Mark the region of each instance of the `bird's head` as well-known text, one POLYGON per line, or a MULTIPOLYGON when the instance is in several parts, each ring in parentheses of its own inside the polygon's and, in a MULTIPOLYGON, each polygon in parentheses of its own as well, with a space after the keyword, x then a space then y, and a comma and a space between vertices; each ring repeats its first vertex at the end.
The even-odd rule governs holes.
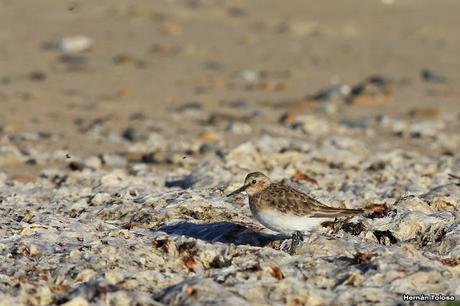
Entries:
POLYGON ((246 177, 244 183, 244 185, 236 190, 227 195, 228 197, 240 193, 244 191, 250 195, 251 196, 260 192, 261 192, 267 188, 271 183, 270 179, 267 176, 260 172, 252 172, 254 173, 249 173, 246 177))

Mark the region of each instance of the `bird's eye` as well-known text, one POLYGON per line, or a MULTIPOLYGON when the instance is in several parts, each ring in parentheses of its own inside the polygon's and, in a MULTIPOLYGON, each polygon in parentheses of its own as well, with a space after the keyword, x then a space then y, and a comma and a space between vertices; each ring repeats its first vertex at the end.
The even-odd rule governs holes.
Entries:
POLYGON ((252 180, 251 184, 252 182, 252 184, 256 184, 256 180, 252 180))

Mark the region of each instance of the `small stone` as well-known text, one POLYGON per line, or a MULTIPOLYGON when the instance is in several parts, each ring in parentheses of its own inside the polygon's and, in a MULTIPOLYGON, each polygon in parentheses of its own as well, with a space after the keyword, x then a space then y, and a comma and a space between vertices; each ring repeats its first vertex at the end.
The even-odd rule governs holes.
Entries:
POLYGON ((59 49, 62 51, 72 53, 76 53, 88 50, 90 49, 93 43, 91 39, 89 37, 82 35, 76 35, 78 36, 73 36, 67 37, 63 39, 59 42, 59 49))
POLYGON ((368 123, 364 121, 356 120, 350 120, 344 119, 340 121, 340 124, 349 128, 358 129, 364 129, 368 128, 368 123))
POLYGON ((127 162, 126 158, 118 154, 104 154, 99 158, 101 159, 103 164, 110 167, 122 167, 126 166, 127 162))
POLYGON ((246 11, 242 8, 238 7, 230 7, 228 10, 228 14, 233 17, 242 17, 246 15, 246 11))
POLYGON ((81 271, 80 271, 76 277, 75 280, 79 282, 87 282, 94 278, 94 277, 97 273, 94 270, 90 269, 85 269, 81 271))
POLYGON ((110 194, 106 193, 98 193, 91 199, 90 203, 93 205, 97 206, 102 205, 109 202, 111 199, 112 198, 110 194))
POLYGON ((204 144, 200 145, 199 150, 198 150, 200 154, 205 154, 210 152, 215 151, 216 147, 216 145, 215 144, 207 143, 202 143, 204 144))
POLYGON ((410 110, 408 113, 409 116, 415 118, 431 118, 440 117, 442 113, 441 109, 438 107, 433 106, 433 107, 418 108, 410 110))
POLYGON ((68 164, 70 170, 75 171, 81 171, 86 167, 84 163, 76 161, 73 161, 69 163, 69 166, 68 164))
POLYGON ((431 137, 435 137, 440 131, 442 129, 445 127, 446 122, 441 120, 437 120, 435 121, 421 121, 413 124, 410 128, 409 134, 411 138, 431 137))
POLYGON ((333 114, 337 113, 338 109, 338 107, 336 103, 321 103, 320 107, 318 108, 323 112, 329 114, 333 114))
POLYGON ((305 100, 309 101, 313 100, 314 101, 327 101, 334 100, 340 97, 341 95, 341 86, 337 85, 332 85, 315 93, 311 95, 306 95, 305 100))
POLYGON ((123 131, 122 136, 125 139, 132 142, 144 141, 148 139, 148 135, 147 135, 143 132, 137 129, 133 128, 127 128, 127 129, 123 131))
POLYGON ((392 99, 393 89, 391 85, 391 81, 379 75, 369 77, 365 80, 351 87, 350 93, 346 97, 346 101, 354 105, 358 105, 362 106, 378 104, 386 102, 392 99))
POLYGON ((138 68, 142 68, 146 66, 146 62, 132 55, 128 54, 122 54, 115 56, 113 59, 114 64, 119 65, 130 65, 134 66, 138 68))
POLYGON ((249 124, 238 122, 229 122, 228 126, 226 127, 226 131, 228 131, 235 134, 240 134, 240 135, 244 134, 248 134, 251 133, 252 129, 252 128, 249 124))
POLYGON ((277 28, 277 32, 282 33, 286 32, 291 34, 295 36, 308 36, 321 33, 321 29, 318 23, 313 21, 294 20, 292 21, 287 22, 280 24, 277 28))
POLYGON ((179 112, 181 112, 193 110, 199 110, 203 109, 203 107, 202 103, 198 102, 191 102, 184 104, 180 106, 176 109, 179 112))
POLYGON ((158 161, 158 154, 157 154, 154 152, 150 152, 141 155, 141 159, 140 161, 144 163, 150 164, 157 163, 158 161))
POLYGON ((39 246, 35 244, 32 244, 28 246, 29 254, 31 256, 37 256, 41 254, 42 252, 41 248, 39 246))
POLYGON ((248 107, 250 103, 246 100, 242 99, 238 99, 238 100, 231 101, 229 104, 230 107, 235 108, 244 108, 248 107))
POLYGON ((238 73, 238 77, 243 80, 249 82, 254 82, 259 80, 260 76, 258 72, 254 70, 243 70, 238 73))
POLYGON ((29 78, 34 81, 42 81, 46 80, 47 76, 44 72, 38 71, 34 71, 29 74, 29 78))
POLYGON ((37 164, 37 160, 34 158, 30 158, 24 162, 28 165, 35 165, 37 164))
POLYGON ((85 158, 83 162, 86 166, 94 169, 98 169, 102 166, 102 162, 100 158, 95 156, 90 156, 92 157, 85 158))
POLYGON ((173 156, 170 153, 166 152, 150 152, 146 153, 136 152, 131 152, 126 154, 126 159, 130 162, 138 163, 153 164, 161 164, 163 163, 168 164, 172 163, 173 156))
POLYGON ((60 62, 72 65, 83 65, 88 63, 88 57, 80 55, 63 55, 59 57, 59 60, 60 62))
POLYGON ((435 82, 442 83, 446 81, 446 78, 440 74, 430 69, 426 68, 425 68, 421 70, 420 75, 423 80, 430 82, 435 82))
POLYGON ((36 177, 28 175, 18 175, 14 177, 13 180, 19 183, 26 184, 31 183, 35 183, 36 181, 36 177))
POLYGON ((129 152, 125 154, 125 157, 128 162, 141 162, 143 159, 144 153, 140 152, 129 152))
POLYGON ((379 87, 383 87, 388 85, 392 82, 390 80, 383 76, 379 75, 373 75, 369 77, 366 80, 367 83, 375 85, 379 87))
POLYGON ((217 133, 211 131, 207 131, 200 134, 198 138, 201 142, 208 143, 214 143, 218 141, 219 141, 220 137, 217 133))
POLYGON ((112 173, 104 176, 100 179, 101 184, 105 186, 118 186, 123 180, 123 176, 116 173, 112 173))
POLYGON ((296 123, 298 119, 298 115, 295 113, 283 113, 279 119, 279 122, 285 125, 291 126, 295 124, 296 123))

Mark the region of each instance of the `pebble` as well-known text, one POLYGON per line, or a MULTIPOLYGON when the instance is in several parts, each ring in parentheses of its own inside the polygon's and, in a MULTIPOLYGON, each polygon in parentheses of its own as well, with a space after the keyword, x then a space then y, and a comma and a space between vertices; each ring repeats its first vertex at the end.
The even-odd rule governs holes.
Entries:
POLYGON ((417 108, 413 109, 408 112, 408 115, 413 118, 421 119, 432 118, 440 117, 442 115, 442 111, 439 107, 433 106, 434 107, 417 108))
POLYGON ((338 109, 338 106, 334 103, 321 103, 320 108, 321 111, 328 114, 333 114, 337 113, 338 109))
POLYGON ((36 177, 28 175, 18 175, 14 177, 13 180, 19 183, 26 184, 31 183, 35 183, 36 181, 36 177))
POLYGON ((109 167, 123 167, 127 165, 127 160, 122 156, 118 154, 102 154, 100 158, 103 164, 109 167))
POLYGON ((148 135, 138 129, 130 127, 129 127, 122 132, 122 137, 127 140, 131 142, 145 141, 148 139, 148 135))
POLYGON ((69 169, 73 171, 82 171, 86 166, 83 162, 73 161, 68 164, 69 169))
POLYGON ((120 186, 121 181, 122 182, 125 175, 122 173, 118 172, 115 172, 108 174, 101 177, 100 181, 102 185, 107 186, 120 186))
POLYGON ((144 68, 147 64, 146 62, 132 55, 128 54, 120 54, 116 56, 113 59, 114 64, 119 65, 130 65, 134 66, 138 68, 144 68))
POLYGON ((238 73, 238 77, 243 80, 249 82, 255 82, 259 80, 260 76, 258 72, 254 70, 249 70, 243 70, 238 73))
MULTIPOLYGON (((111 195, 107 193, 96 193, 91 200, 91 204, 98 206, 107 203, 111 200, 111 195)), ((105 180, 107 180, 106 178, 105 180)))
POLYGON ((63 55, 59 57, 59 61, 70 65, 74 65, 75 67, 78 65, 84 65, 88 63, 88 58, 87 56, 77 55, 63 55))
POLYGON ((228 9, 228 14, 233 17, 242 17, 246 16, 246 10, 244 8, 238 7, 233 6, 228 9))
POLYGON ((335 99, 340 97, 341 93, 341 86, 339 85, 333 85, 331 86, 326 88, 319 91, 318 92, 311 95, 307 95, 304 100, 308 100, 323 101, 335 99))
POLYGON ((228 126, 226 127, 226 131, 228 131, 235 134, 248 134, 252 132, 252 129, 250 125, 248 124, 237 122, 229 122, 228 126))
POLYGON ((424 121, 415 123, 411 125, 410 130, 409 132, 411 137, 415 138, 424 137, 434 137, 445 127, 445 123, 443 121, 437 120, 439 121, 424 121))
POLYGON ((369 125, 367 122, 360 120, 352 120, 342 119, 340 122, 340 124, 353 129, 365 129, 369 127, 369 125))
POLYGON ((178 112, 182 112, 196 110, 202 110, 203 108, 203 107, 202 103, 198 102, 191 102, 184 104, 180 106, 176 109, 178 112))
POLYGON ((34 81, 42 81, 46 80, 47 76, 44 72, 40 71, 34 71, 29 74, 29 78, 34 81))
POLYGON ((421 70, 420 75, 423 80, 429 82, 435 82, 442 83, 446 82, 446 78, 442 75, 430 69, 426 68, 425 68, 421 70))
POLYGON ((84 165, 93 169, 98 169, 102 166, 102 162, 100 158, 96 156, 92 156, 84 159, 83 162, 84 165))
POLYGON ((64 38, 59 42, 58 47, 61 51, 71 53, 76 53, 89 50, 92 47, 93 43, 92 39, 86 36, 82 35, 79 35, 75 36, 71 36, 64 38))
POLYGON ((249 106, 251 104, 246 100, 242 99, 239 99, 229 102, 229 106, 232 108, 245 108, 249 106))
POLYGON ((222 138, 218 134, 212 131, 202 132, 198 137, 199 141, 206 143, 213 143, 217 142, 222 138))
POLYGON ((295 36, 308 36, 321 33, 321 29, 320 25, 316 22, 312 21, 296 20, 291 20, 293 21, 285 22, 277 26, 277 32, 281 33, 286 32, 291 34, 295 36))

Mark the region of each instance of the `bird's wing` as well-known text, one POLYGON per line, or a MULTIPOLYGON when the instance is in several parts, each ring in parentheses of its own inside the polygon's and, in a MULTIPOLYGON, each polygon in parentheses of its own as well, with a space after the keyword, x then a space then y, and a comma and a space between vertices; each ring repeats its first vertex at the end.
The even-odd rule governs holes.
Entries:
POLYGON ((328 217, 333 218, 338 217, 358 215, 362 214, 364 211, 360 209, 350 209, 330 207, 322 203, 308 195, 292 188, 288 188, 286 191, 286 197, 296 211, 303 215, 307 215, 310 217, 328 217))

